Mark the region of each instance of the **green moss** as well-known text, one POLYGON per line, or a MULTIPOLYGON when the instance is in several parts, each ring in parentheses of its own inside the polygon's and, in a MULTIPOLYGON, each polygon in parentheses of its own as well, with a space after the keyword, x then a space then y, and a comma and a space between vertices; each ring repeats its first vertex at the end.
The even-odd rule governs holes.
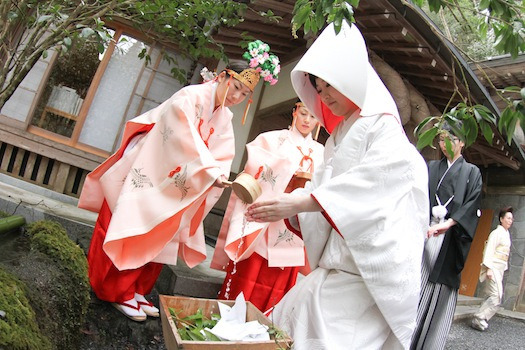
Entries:
POLYGON ((55 221, 47 220, 42 220, 40 221, 34 222, 28 225, 27 232, 32 236, 42 233, 53 236, 57 236, 63 238, 68 238, 67 232, 63 226, 59 223, 55 221))
POLYGON ((87 260, 82 249, 68 238, 66 230, 59 223, 51 221, 40 221, 29 225, 27 231, 30 237, 31 248, 45 255, 54 261, 62 272, 62 276, 58 276, 53 287, 56 299, 56 311, 60 319, 60 325, 63 335, 62 344, 74 348, 80 337, 79 329, 84 323, 90 300, 87 260))
POLYGON ((51 343, 40 331, 37 324, 35 314, 26 296, 26 286, 20 281, 0 267, 0 310, 5 311, 5 317, 0 318, 0 348, 13 349, 13 350, 24 349, 32 350, 51 349, 51 343))

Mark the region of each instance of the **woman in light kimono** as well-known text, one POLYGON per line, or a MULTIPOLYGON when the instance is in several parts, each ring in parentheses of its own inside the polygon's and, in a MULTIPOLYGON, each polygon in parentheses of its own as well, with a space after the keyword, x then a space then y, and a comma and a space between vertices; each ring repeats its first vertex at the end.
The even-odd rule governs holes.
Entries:
POLYGON ((314 270, 292 288, 275 308, 271 316, 277 325, 292 336, 295 349, 408 349, 414 326, 419 293, 421 261, 425 233, 428 227, 428 180, 425 162, 404 134, 395 103, 390 94, 370 64, 364 40, 356 26, 343 23, 340 33, 336 35, 333 25, 328 26, 305 54, 291 73, 293 86, 299 97, 318 119, 324 124, 335 115, 344 117, 325 144, 324 164, 317 168, 310 186, 270 200, 258 202, 249 207, 247 217, 254 222, 271 221, 289 218, 290 227, 298 227, 302 234, 310 264, 314 270))
MULTIPOLYGON (((305 274, 310 271, 305 260, 304 245, 301 238, 288 230, 282 220, 274 223, 257 224, 253 223, 247 224, 244 219, 244 214, 248 205, 232 193, 218 239, 211 267, 228 271, 218 299, 234 300, 242 290, 246 300, 250 301, 260 310, 264 312, 274 306, 295 283, 299 271, 305 274)), ((290 129, 266 132, 258 135, 256 139, 247 145, 249 154, 245 171, 264 169, 259 178, 264 195, 261 199, 268 198, 291 190, 297 182, 312 174, 315 166, 322 162, 323 146, 312 138, 312 130, 319 124, 302 102, 298 102, 294 108, 292 125, 290 129), (271 177, 265 176, 271 169, 271 177)))
MULTIPOLYGON (((480 209, 482 180, 480 170, 474 165, 467 162, 461 154, 465 143, 455 136, 451 127, 448 123, 443 126, 444 133, 440 135, 439 144, 444 156, 441 160, 430 161, 428 165, 429 179, 429 196, 431 211, 431 221, 427 234, 428 238, 425 243, 422 270, 422 280, 420 300, 418 307, 417 323, 411 346, 412 349, 443 349, 453 320, 462 272, 481 213, 480 209), (449 138, 452 153, 446 149, 446 138, 449 138)), ((456 126, 461 129, 461 122, 456 126)))
POLYGON ((480 308, 474 315, 471 324, 473 328, 483 331, 488 328, 488 322, 498 310, 503 296, 503 278, 504 272, 508 269, 508 265, 511 243, 511 238, 509 230, 512 225, 514 220, 512 207, 503 208, 499 213, 499 224, 497 228, 491 232, 485 246, 479 279, 481 282, 485 282, 485 291, 486 297, 480 308))
POLYGON ((188 266, 193 267, 205 259, 206 252, 202 221, 221 195, 234 155, 234 134, 231 122, 233 115, 228 107, 239 104, 252 93, 259 79, 259 72, 245 61, 232 61, 229 67, 223 71, 213 80, 203 84, 188 86, 180 90, 159 106, 127 122, 121 146, 118 151, 87 176, 78 206, 99 213, 88 254, 90 284, 98 298, 109 302, 130 319, 143 322, 148 316, 159 317, 159 310, 143 296, 151 291, 164 263, 176 265, 178 255, 188 266))

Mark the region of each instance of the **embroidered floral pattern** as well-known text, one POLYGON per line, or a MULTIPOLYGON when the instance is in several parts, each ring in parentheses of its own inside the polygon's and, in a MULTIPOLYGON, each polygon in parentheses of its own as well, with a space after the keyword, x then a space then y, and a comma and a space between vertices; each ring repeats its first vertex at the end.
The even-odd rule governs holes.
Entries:
POLYGON ((164 128, 161 132, 163 143, 166 143, 168 139, 174 132, 169 126, 165 126, 164 128))
POLYGON ((287 242, 291 245, 293 245, 294 241, 294 234, 290 231, 288 229, 284 229, 284 231, 283 232, 279 231, 278 237, 275 244, 274 243, 274 247, 281 243, 282 242, 287 242))
POLYGON ((187 178, 187 166, 185 166, 183 171, 181 174, 181 168, 179 165, 177 168, 173 170, 169 173, 168 177, 172 178, 172 182, 181 192, 181 202, 185 197, 190 187, 185 186, 187 178))
POLYGON ((272 190, 276 182, 278 175, 275 175, 274 177, 273 169, 266 165, 266 170, 265 170, 262 172, 261 177, 262 181, 268 182, 272 186, 272 190))
POLYGON ((202 119, 203 113, 203 109, 204 109, 202 104, 196 104, 195 107, 196 115, 196 119, 198 120, 202 119))
POLYGON ((146 184, 150 186, 148 187, 153 187, 153 185, 148 176, 141 173, 142 169, 143 168, 132 168, 131 171, 131 183, 134 188, 143 188, 146 184))
POLYGON ((282 133, 281 134, 278 139, 278 144, 280 148, 283 145, 287 138, 286 134, 282 133))

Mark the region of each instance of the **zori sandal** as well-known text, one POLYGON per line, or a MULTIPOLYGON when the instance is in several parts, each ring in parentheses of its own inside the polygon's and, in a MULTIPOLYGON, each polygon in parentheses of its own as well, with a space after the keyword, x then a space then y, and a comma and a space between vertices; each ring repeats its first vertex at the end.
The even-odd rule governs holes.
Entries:
POLYGON ((127 302, 118 303, 114 302, 116 303, 112 303, 113 306, 131 320, 139 322, 145 321, 147 319, 147 315, 142 309, 139 303, 135 306, 127 302))
POLYGON ((135 293, 135 299, 142 310, 147 316, 154 317, 159 317, 159 309, 157 308, 141 294, 135 293))

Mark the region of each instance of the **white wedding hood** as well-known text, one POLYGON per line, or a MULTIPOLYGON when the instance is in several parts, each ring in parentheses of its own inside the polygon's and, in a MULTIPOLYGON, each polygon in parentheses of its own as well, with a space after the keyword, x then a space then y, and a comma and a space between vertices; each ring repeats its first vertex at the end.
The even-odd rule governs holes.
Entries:
POLYGON ((369 116, 384 113, 393 114, 399 121, 399 114, 395 102, 387 89, 369 62, 367 49, 361 33, 355 24, 350 26, 344 21, 340 32, 336 36, 333 24, 328 25, 300 60, 290 74, 293 87, 300 99, 321 123, 325 126, 321 100, 316 90, 309 80, 310 73, 324 80, 348 98, 361 109, 361 116, 369 116))

